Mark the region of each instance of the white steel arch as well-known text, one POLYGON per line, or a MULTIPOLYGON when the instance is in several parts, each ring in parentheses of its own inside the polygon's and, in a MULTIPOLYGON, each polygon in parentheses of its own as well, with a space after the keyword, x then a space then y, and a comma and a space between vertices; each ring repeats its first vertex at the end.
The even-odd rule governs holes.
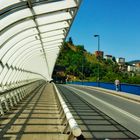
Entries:
POLYGON ((26 80, 39 79, 51 80, 52 74, 55 64, 57 58, 60 50, 69 31, 72 23, 82 0, 21 0, 0 0, 0 86, 5 86, 11 84, 24 81, 26 80))

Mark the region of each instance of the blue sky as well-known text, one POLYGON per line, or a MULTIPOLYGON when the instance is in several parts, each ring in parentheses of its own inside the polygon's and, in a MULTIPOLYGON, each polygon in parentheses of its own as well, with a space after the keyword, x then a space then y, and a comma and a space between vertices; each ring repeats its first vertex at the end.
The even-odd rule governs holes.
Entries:
POLYGON ((77 44, 84 45, 84 46, 86 50, 92 53, 93 52, 98 49, 97 48, 97 38, 94 37, 94 34, 99 34, 101 38, 100 44, 101 48, 101 50, 105 52, 105 54, 109 54, 114 56, 117 57, 122 57, 126 58, 126 61, 134 60, 136 59, 140 59, 140 0, 83 0, 83 1, 77 15, 69 33, 68 37, 71 36, 73 40, 74 44, 79 45, 77 44))

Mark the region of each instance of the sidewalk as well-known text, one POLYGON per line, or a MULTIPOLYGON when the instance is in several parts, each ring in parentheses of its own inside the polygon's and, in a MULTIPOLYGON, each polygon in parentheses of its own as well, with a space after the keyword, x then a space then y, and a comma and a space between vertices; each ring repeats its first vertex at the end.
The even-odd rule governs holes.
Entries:
POLYGON ((18 105, 13 108, 13 109, 3 116, 1 116, 0 121, 0 139, 3 140, 8 140, 10 139, 15 140, 19 139, 24 140, 66 140, 68 139, 70 135, 63 132, 66 132, 64 131, 66 127, 63 123, 64 116, 60 113, 60 107, 55 91, 54 93, 53 85, 51 84, 47 84, 44 89, 43 87, 39 90, 36 92, 32 93, 29 97, 24 100, 18 105))

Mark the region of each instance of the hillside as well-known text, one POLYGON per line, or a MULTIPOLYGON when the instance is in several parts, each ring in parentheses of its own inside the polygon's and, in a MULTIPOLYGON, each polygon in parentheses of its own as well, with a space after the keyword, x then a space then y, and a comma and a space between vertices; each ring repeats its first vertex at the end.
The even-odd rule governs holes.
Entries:
POLYGON ((140 60, 132 60, 134 61, 130 61, 127 63, 132 64, 140 63, 140 60))
POLYGON ((88 52, 84 49, 84 46, 80 45, 76 46, 67 42, 66 44, 68 44, 66 46, 70 49, 74 51, 76 54, 76 52, 79 53, 77 52, 82 51, 84 56, 87 60, 88 62, 95 63, 96 62, 97 64, 97 60, 95 56, 95 55, 88 52))
POLYGON ((55 79, 59 79, 58 78, 63 80, 67 79, 69 81, 77 81, 81 80, 88 81, 97 81, 98 79, 98 74, 99 76, 99 80, 105 82, 114 82, 115 79, 119 79, 121 82, 128 83, 135 83, 139 84, 140 82, 140 77, 136 76, 133 76, 132 78, 131 74, 128 73, 123 71, 120 71, 119 68, 118 64, 114 61, 109 60, 101 59, 100 60, 95 57, 95 55, 90 53, 85 50, 83 45, 74 45, 74 44, 69 42, 65 42, 63 48, 62 48, 56 63, 55 69, 60 66, 64 68, 64 70, 58 71, 54 70, 53 78, 55 79))

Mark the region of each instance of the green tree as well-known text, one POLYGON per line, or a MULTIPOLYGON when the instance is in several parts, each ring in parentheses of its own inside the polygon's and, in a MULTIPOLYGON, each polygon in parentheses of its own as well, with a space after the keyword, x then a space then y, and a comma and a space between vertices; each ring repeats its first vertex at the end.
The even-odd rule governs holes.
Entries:
MULTIPOLYGON (((62 48, 59 56, 56 63, 57 65, 64 66, 66 69, 65 74, 68 74, 73 75, 77 77, 77 79, 81 79, 84 77, 85 80, 94 81, 96 81, 98 76, 98 67, 99 65, 100 75, 100 81, 109 82, 113 82, 116 80, 114 79, 119 79, 121 82, 137 84, 140 84, 140 76, 138 76, 134 75, 133 77, 128 74, 127 72, 123 72, 119 70, 119 66, 118 65, 115 61, 115 58, 112 59, 114 60, 108 60, 102 59, 98 60, 94 55, 89 53, 85 50, 83 45, 72 46, 76 48, 75 49, 71 49, 68 44, 69 43, 65 42, 63 47, 62 48)), ((71 38, 70 40, 72 40, 71 38)), ((72 41, 71 43, 73 43, 72 41)))

